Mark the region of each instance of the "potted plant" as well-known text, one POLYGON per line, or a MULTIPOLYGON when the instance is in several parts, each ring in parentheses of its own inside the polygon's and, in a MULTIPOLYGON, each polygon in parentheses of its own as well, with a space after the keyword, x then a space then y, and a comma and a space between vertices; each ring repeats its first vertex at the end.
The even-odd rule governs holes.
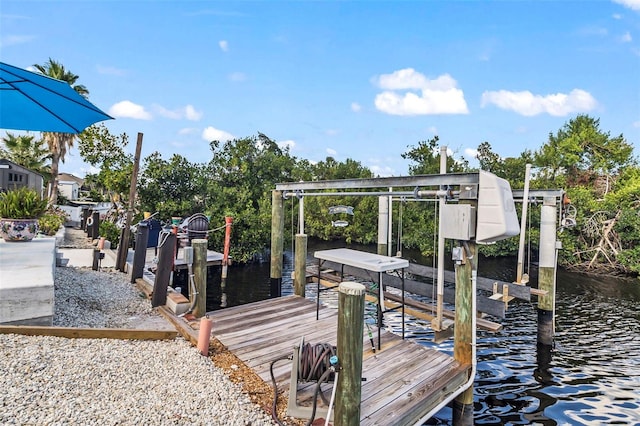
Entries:
POLYGON ((0 234, 5 241, 29 241, 33 239, 38 231, 38 218, 47 210, 47 200, 41 198, 39 194, 32 189, 26 187, 22 187, 17 189, 8 191, 0 194, 0 234))

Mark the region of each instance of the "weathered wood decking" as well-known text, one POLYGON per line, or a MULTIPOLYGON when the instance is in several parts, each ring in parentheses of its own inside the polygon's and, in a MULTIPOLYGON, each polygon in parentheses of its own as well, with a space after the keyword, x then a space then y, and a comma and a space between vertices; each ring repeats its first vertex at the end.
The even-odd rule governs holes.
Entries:
MULTIPOLYGON (((363 336, 364 344, 363 376, 360 425, 403 425, 415 423, 466 381, 470 366, 461 365, 451 357, 436 350, 425 347, 382 330, 382 349, 373 353, 366 330, 363 336)), ((337 310, 325 307, 320 308, 320 319, 316 321, 316 306, 313 301, 297 296, 287 296, 211 312, 207 315, 213 320, 213 335, 266 382, 271 384, 270 365, 273 360, 290 355, 303 337, 307 343, 322 343, 337 344, 337 310)), ((289 390, 291 367, 291 361, 284 360, 274 364, 274 373, 279 389, 289 390)), ((298 405, 310 406, 314 384, 298 384, 298 405)), ((324 405, 319 397, 318 406, 324 405)))

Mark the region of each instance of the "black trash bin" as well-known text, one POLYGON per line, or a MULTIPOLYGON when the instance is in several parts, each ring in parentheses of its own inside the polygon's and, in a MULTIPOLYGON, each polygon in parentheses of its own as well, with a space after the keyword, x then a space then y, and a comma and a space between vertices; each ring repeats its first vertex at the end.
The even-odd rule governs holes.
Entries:
POLYGON ((150 219, 152 220, 147 221, 149 232, 148 240, 147 244, 147 248, 157 247, 159 239, 159 234, 162 228, 160 221, 154 219, 150 219))

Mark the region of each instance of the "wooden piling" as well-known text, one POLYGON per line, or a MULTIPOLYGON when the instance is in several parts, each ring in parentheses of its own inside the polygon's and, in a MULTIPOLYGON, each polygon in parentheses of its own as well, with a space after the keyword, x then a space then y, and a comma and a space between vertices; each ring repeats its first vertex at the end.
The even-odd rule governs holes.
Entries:
POLYGON ((205 239, 192 239, 193 255, 193 269, 195 288, 197 294, 189 294, 192 304, 195 296, 196 300, 196 303, 194 307, 193 314, 196 318, 202 318, 206 313, 206 297, 207 275, 207 249, 208 241, 205 239))
POLYGON ((339 295, 337 341, 337 350, 340 368, 337 383, 334 423, 338 426, 359 426, 362 385, 363 341, 365 286, 354 282, 342 282, 339 287, 339 295))
POLYGON ((136 194, 136 188, 141 154, 141 150, 143 138, 143 134, 139 132, 137 135, 137 141, 134 159, 129 197, 129 203, 126 216, 122 239, 123 239, 123 250, 118 253, 122 256, 119 262, 121 272, 125 272, 126 264, 126 255, 127 255, 130 238, 130 227, 132 219, 136 194))
POLYGON ((227 276, 227 272, 229 261, 230 242, 231 236, 231 228, 233 221, 233 217, 227 216, 225 219, 225 237, 224 242, 223 257, 221 278, 223 283, 226 281, 227 276))
POLYGON ((141 222, 138 224, 135 241, 135 249, 133 259, 131 278, 131 283, 135 283, 137 279, 143 277, 146 255, 149 232, 148 223, 146 222, 141 222))
POLYGON ((91 232, 90 236, 92 239, 98 239, 100 236, 99 226, 100 224, 100 213, 97 211, 93 211, 92 215, 92 219, 91 232))
POLYGON ((99 265, 101 252, 100 249, 96 248, 95 247, 93 251, 92 264, 92 270, 97 271, 99 270, 99 265))
POLYGON ((308 238, 306 234, 297 234, 295 237, 295 241, 294 278, 294 284, 295 294, 299 296, 305 297, 306 281, 306 271, 307 249, 307 244, 308 238))
POLYGON ((152 308, 166 304, 167 290, 171 276, 174 262, 174 256, 177 238, 176 234, 172 233, 169 233, 164 240, 163 244, 159 248, 157 268, 154 281, 154 287, 152 297, 152 308))
POLYGON ((389 222, 389 198, 384 196, 378 196, 378 225, 377 254, 384 255, 388 255, 388 244, 389 222))
MULTIPOLYGON (((455 265, 456 276, 455 291, 455 306, 454 347, 454 359, 462 364, 471 365, 473 361, 473 351, 472 347, 474 331, 472 321, 474 313, 472 299, 473 295, 472 276, 474 270, 477 274, 477 249, 475 241, 468 241, 468 253, 465 248, 465 263, 455 265)), ((473 396, 474 388, 472 384, 453 401, 453 425, 458 426, 473 425, 473 396)))
POLYGON ((116 260, 115 265, 116 270, 123 271, 124 267, 123 262, 126 262, 128 247, 125 247, 124 242, 124 230, 121 230, 118 243, 116 260))
POLYGON ((271 252, 270 275, 270 293, 271 297, 281 297, 283 258, 283 243, 284 221, 284 206, 282 192, 275 189, 272 193, 272 214, 271 237, 271 252))
POLYGON ((538 283, 538 289, 547 291, 546 295, 539 296, 538 301, 538 333, 537 337, 538 343, 546 345, 552 345, 554 336, 555 281, 556 269, 556 225, 557 209, 555 197, 545 197, 541 208, 540 231, 538 283))

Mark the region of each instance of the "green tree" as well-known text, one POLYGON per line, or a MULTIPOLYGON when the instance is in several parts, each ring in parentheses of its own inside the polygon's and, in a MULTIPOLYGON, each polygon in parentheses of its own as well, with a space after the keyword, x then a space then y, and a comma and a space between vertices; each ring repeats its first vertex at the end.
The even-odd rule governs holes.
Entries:
POLYGON ((50 173, 50 166, 47 164, 50 158, 49 150, 44 146, 44 140, 36 140, 34 135, 29 134, 17 136, 8 131, 2 139, 3 146, 0 149, 0 157, 4 157, 26 168, 37 172, 43 175, 46 185, 49 179, 50 173))
POLYGON ((548 142, 541 147, 535 154, 534 159, 537 166, 541 168, 542 173, 541 178, 553 186, 571 186, 590 183, 600 175, 612 175, 616 173, 622 168, 633 163, 633 146, 626 141, 623 135, 612 137, 609 132, 605 132, 600 129, 600 120, 586 115, 579 115, 569 121, 554 134, 550 133, 548 142))
POLYGON ((87 175, 87 182, 97 190, 103 193, 107 192, 111 199, 127 199, 129 194, 133 169, 133 156, 125 151, 128 144, 128 136, 124 133, 117 136, 110 133, 105 124, 97 124, 89 127, 78 135, 79 142, 79 149, 82 159, 99 170, 98 174, 87 175))
POLYGON ((534 159, 531 151, 527 150, 523 151, 518 157, 511 157, 503 158, 498 154, 494 152, 489 142, 485 141, 480 144, 477 149, 477 153, 476 157, 479 161, 480 169, 490 172, 509 181, 512 188, 519 188, 523 186, 526 170, 526 164, 533 164, 534 159))
MULTIPOLYGON (((65 157, 68 150, 73 147, 73 143, 76 135, 68 133, 57 133, 45 132, 44 137, 51 155, 51 190, 49 198, 50 204, 54 204, 57 200, 58 192, 58 185, 59 163, 60 161, 64 162, 65 157)), ((89 92, 85 86, 76 84, 79 77, 66 69, 61 63, 50 58, 47 62, 41 65, 37 63, 33 65, 39 72, 50 77, 67 82, 76 92, 86 98, 89 92)))
MULTIPOLYGON (((288 148, 281 148, 272 140, 262 133, 258 135, 226 142, 214 141, 210 142, 213 158, 206 167, 207 185, 207 193, 209 197, 215 197, 215 202, 210 202, 209 209, 213 224, 223 224, 224 216, 234 216, 232 236, 231 253, 236 261, 246 262, 265 250, 265 242, 269 240, 271 225, 271 193, 276 183, 291 181, 294 172, 295 160, 289 153, 288 148)), ((212 248, 222 250, 223 238, 212 235, 210 239, 212 248)))
POLYGON ((158 212, 158 218, 167 220, 174 216, 185 217, 197 213, 208 213, 208 204, 214 201, 207 192, 207 188, 203 164, 191 163, 185 157, 175 154, 168 160, 164 160, 159 152, 154 152, 143 160, 143 165, 137 189, 140 207, 143 211, 158 212))
MULTIPOLYGON (((422 141, 418 142, 417 146, 409 146, 409 150, 401 155, 403 159, 411 160, 414 164, 409 164, 409 175, 440 174, 439 138, 437 135, 427 141, 422 141)), ((447 156, 447 173, 458 172, 463 172, 468 170, 468 162, 463 158, 456 160, 451 156, 447 156)))
MULTIPOLYGON (((348 243, 354 242, 371 243, 376 241, 377 229, 376 231, 378 204, 377 197, 373 196, 368 197, 358 196, 321 196, 304 198, 305 216, 305 232, 312 236, 326 240, 343 239, 348 243), (347 205, 353 207, 354 215, 341 214, 329 215, 329 207, 336 205, 347 205), (345 221, 350 224, 345 227, 335 226, 336 221, 345 221)), ((308 164, 308 174, 311 178, 305 180, 326 180, 372 178, 373 172, 356 160, 350 159, 340 162, 332 157, 326 157, 326 159, 315 164, 308 164)))

